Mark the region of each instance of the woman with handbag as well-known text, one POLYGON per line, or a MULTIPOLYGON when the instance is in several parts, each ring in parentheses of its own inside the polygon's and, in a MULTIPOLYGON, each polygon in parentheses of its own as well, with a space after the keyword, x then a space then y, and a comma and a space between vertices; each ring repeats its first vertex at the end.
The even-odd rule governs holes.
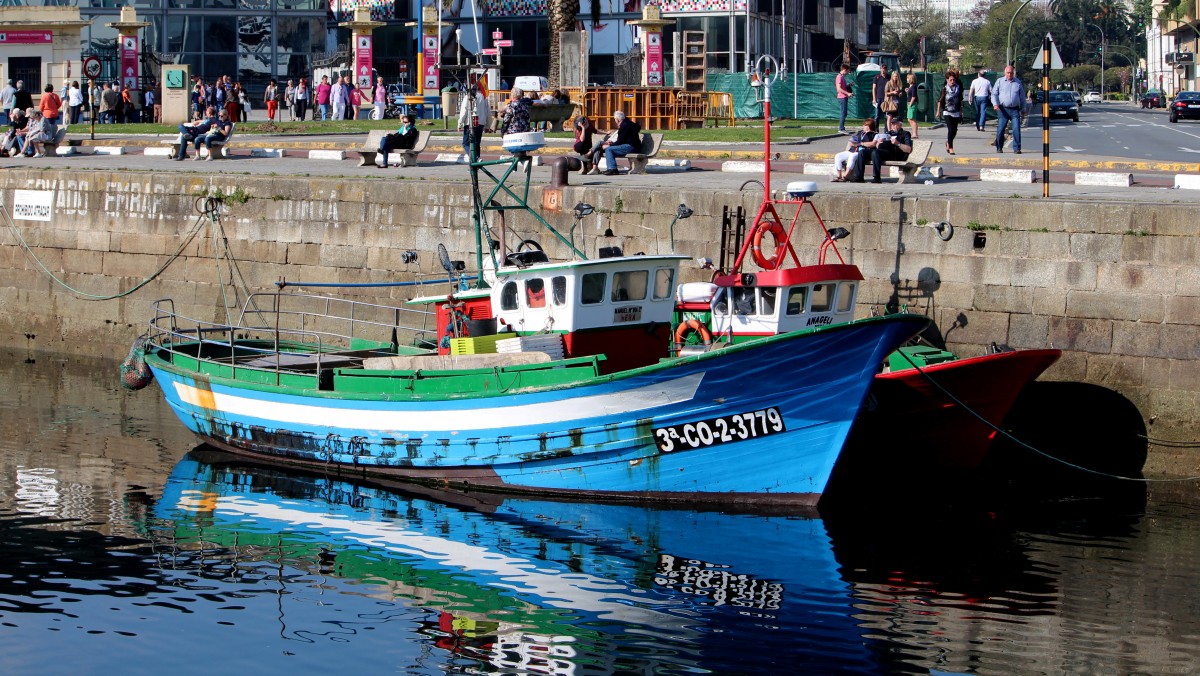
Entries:
POLYGON ((900 116, 901 112, 901 99, 904 89, 898 70, 892 73, 885 87, 884 94, 883 110, 887 115, 887 119, 889 123, 892 118, 900 116))
POLYGON ((953 143, 957 133, 958 126, 962 119, 963 91, 957 70, 951 69, 945 74, 946 84, 937 103, 935 115, 943 118, 947 128, 947 138, 946 149, 949 154, 954 155, 953 143))

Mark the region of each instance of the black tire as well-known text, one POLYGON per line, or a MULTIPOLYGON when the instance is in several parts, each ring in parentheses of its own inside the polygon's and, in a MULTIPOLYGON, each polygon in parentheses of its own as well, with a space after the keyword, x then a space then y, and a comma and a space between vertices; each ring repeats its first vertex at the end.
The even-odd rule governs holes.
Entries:
POLYGON ((1178 121, 1178 115, 1173 111, 1172 111, 1169 116, 1169 121, 1172 123, 1177 123, 1178 121))
POLYGON ((1072 116, 1072 120, 1073 122, 1077 122, 1079 121, 1079 117, 1078 114, 1076 114, 1072 116))

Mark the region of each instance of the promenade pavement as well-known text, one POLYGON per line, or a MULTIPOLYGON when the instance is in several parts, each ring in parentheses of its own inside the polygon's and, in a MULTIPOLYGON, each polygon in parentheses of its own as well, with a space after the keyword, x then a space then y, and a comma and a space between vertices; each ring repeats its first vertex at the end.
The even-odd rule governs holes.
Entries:
MULTIPOLYGON (((358 153, 347 152, 345 160, 308 159, 312 150, 351 150, 362 146, 366 134, 237 134, 229 147, 231 158, 209 162, 179 161, 146 153, 147 148, 165 148, 166 135, 106 134, 98 124, 93 138, 88 124, 72 126, 67 138, 75 144, 76 154, 32 159, 0 158, 0 169, 34 171, 45 168, 101 172, 180 172, 229 175, 289 175, 374 178, 388 180, 468 180, 465 164, 446 161, 461 153, 460 135, 436 122, 430 142, 415 168, 358 167, 358 153), (252 157, 254 150, 284 150, 284 157, 252 157), (122 148, 124 155, 98 154, 102 148, 122 148)), ((831 163, 834 155, 845 147, 845 137, 833 134, 801 142, 787 141, 772 144, 771 188, 781 191, 790 181, 807 180, 816 182, 820 191, 914 196, 1041 197, 1043 193, 1040 126, 1024 127, 1025 152, 1019 156, 1010 152, 997 153, 991 145, 995 127, 981 133, 969 126, 960 129, 953 156, 945 151, 945 128, 922 128, 920 137, 934 143, 926 167, 941 167, 942 177, 901 185, 885 175, 883 184, 831 183, 828 176, 802 174, 805 163, 831 163), (1005 168, 1035 171, 1036 183, 1008 183, 979 181, 981 169, 1005 168)), ((1070 199, 1164 203, 1200 203, 1200 190, 1174 189, 1176 174, 1200 174, 1200 164, 1170 161, 1149 162, 1077 153, 1051 155, 1050 197, 1070 199), (1075 185, 1075 172, 1106 172, 1132 175, 1133 186, 1123 187, 1075 185)), ((666 142, 657 158, 664 164, 674 160, 686 161, 688 168, 651 166, 647 174, 611 176, 570 174, 569 183, 601 188, 624 185, 668 189, 761 190, 763 143, 666 142)), ((567 139, 551 139, 541 153, 544 165, 534 169, 534 182, 549 182, 549 163, 569 150, 567 139)), ((484 136, 484 158, 503 155, 497 135, 484 136)))

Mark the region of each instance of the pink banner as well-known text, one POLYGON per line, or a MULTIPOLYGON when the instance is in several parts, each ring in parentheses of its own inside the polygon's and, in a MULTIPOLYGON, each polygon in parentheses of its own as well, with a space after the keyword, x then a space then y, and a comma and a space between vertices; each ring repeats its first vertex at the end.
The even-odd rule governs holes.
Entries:
POLYGON ((138 36, 121 36, 120 64, 121 80, 123 86, 133 90, 137 89, 138 85, 139 65, 138 55, 139 51, 138 36))
POLYGON ((423 42, 423 72, 422 82, 425 95, 435 95, 439 93, 440 85, 440 72, 438 66, 438 35, 425 35, 423 42))
POLYGON ((372 35, 359 35, 357 39, 356 62, 355 72, 356 74, 356 86, 361 89, 369 89, 373 84, 371 76, 373 63, 372 48, 372 35))
POLYGON ((53 42, 53 35, 52 31, 18 30, 20 31, 0 31, 0 44, 10 43, 15 44, 48 44, 53 42))
POLYGON ((662 36, 661 32, 647 32, 646 71, 646 82, 648 86, 663 86, 663 67, 662 36))

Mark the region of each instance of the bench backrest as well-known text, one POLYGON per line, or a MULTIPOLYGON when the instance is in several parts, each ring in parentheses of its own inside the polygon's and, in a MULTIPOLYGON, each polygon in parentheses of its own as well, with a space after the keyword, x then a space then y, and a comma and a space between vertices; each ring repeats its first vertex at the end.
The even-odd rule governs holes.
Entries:
MULTIPOLYGON (((387 130, 372 130, 369 133, 362 147, 363 150, 374 151, 378 150, 380 143, 384 137, 395 132, 387 130)), ((403 152, 420 152, 424 150, 429 140, 431 133, 429 130, 418 130, 418 136, 414 146, 410 151, 403 152)))
POLYGON ((912 164, 923 164, 927 159, 932 146, 932 142, 928 140, 918 139, 912 140, 912 151, 909 155, 906 161, 912 164))
POLYGON ((564 104, 535 104, 530 106, 530 122, 555 121, 572 117, 578 104, 573 102, 564 104))
POLYGON ((363 144, 363 149, 366 150, 373 151, 378 150, 380 144, 383 138, 392 132, 385 130, 373 130, 369 132, 367 137, 363 144))
POLYGON ((643 132, 640 153, 648 156, 652 156, 656 154, 660 148, 663 141, 663 134, 659 133, 643 132))

